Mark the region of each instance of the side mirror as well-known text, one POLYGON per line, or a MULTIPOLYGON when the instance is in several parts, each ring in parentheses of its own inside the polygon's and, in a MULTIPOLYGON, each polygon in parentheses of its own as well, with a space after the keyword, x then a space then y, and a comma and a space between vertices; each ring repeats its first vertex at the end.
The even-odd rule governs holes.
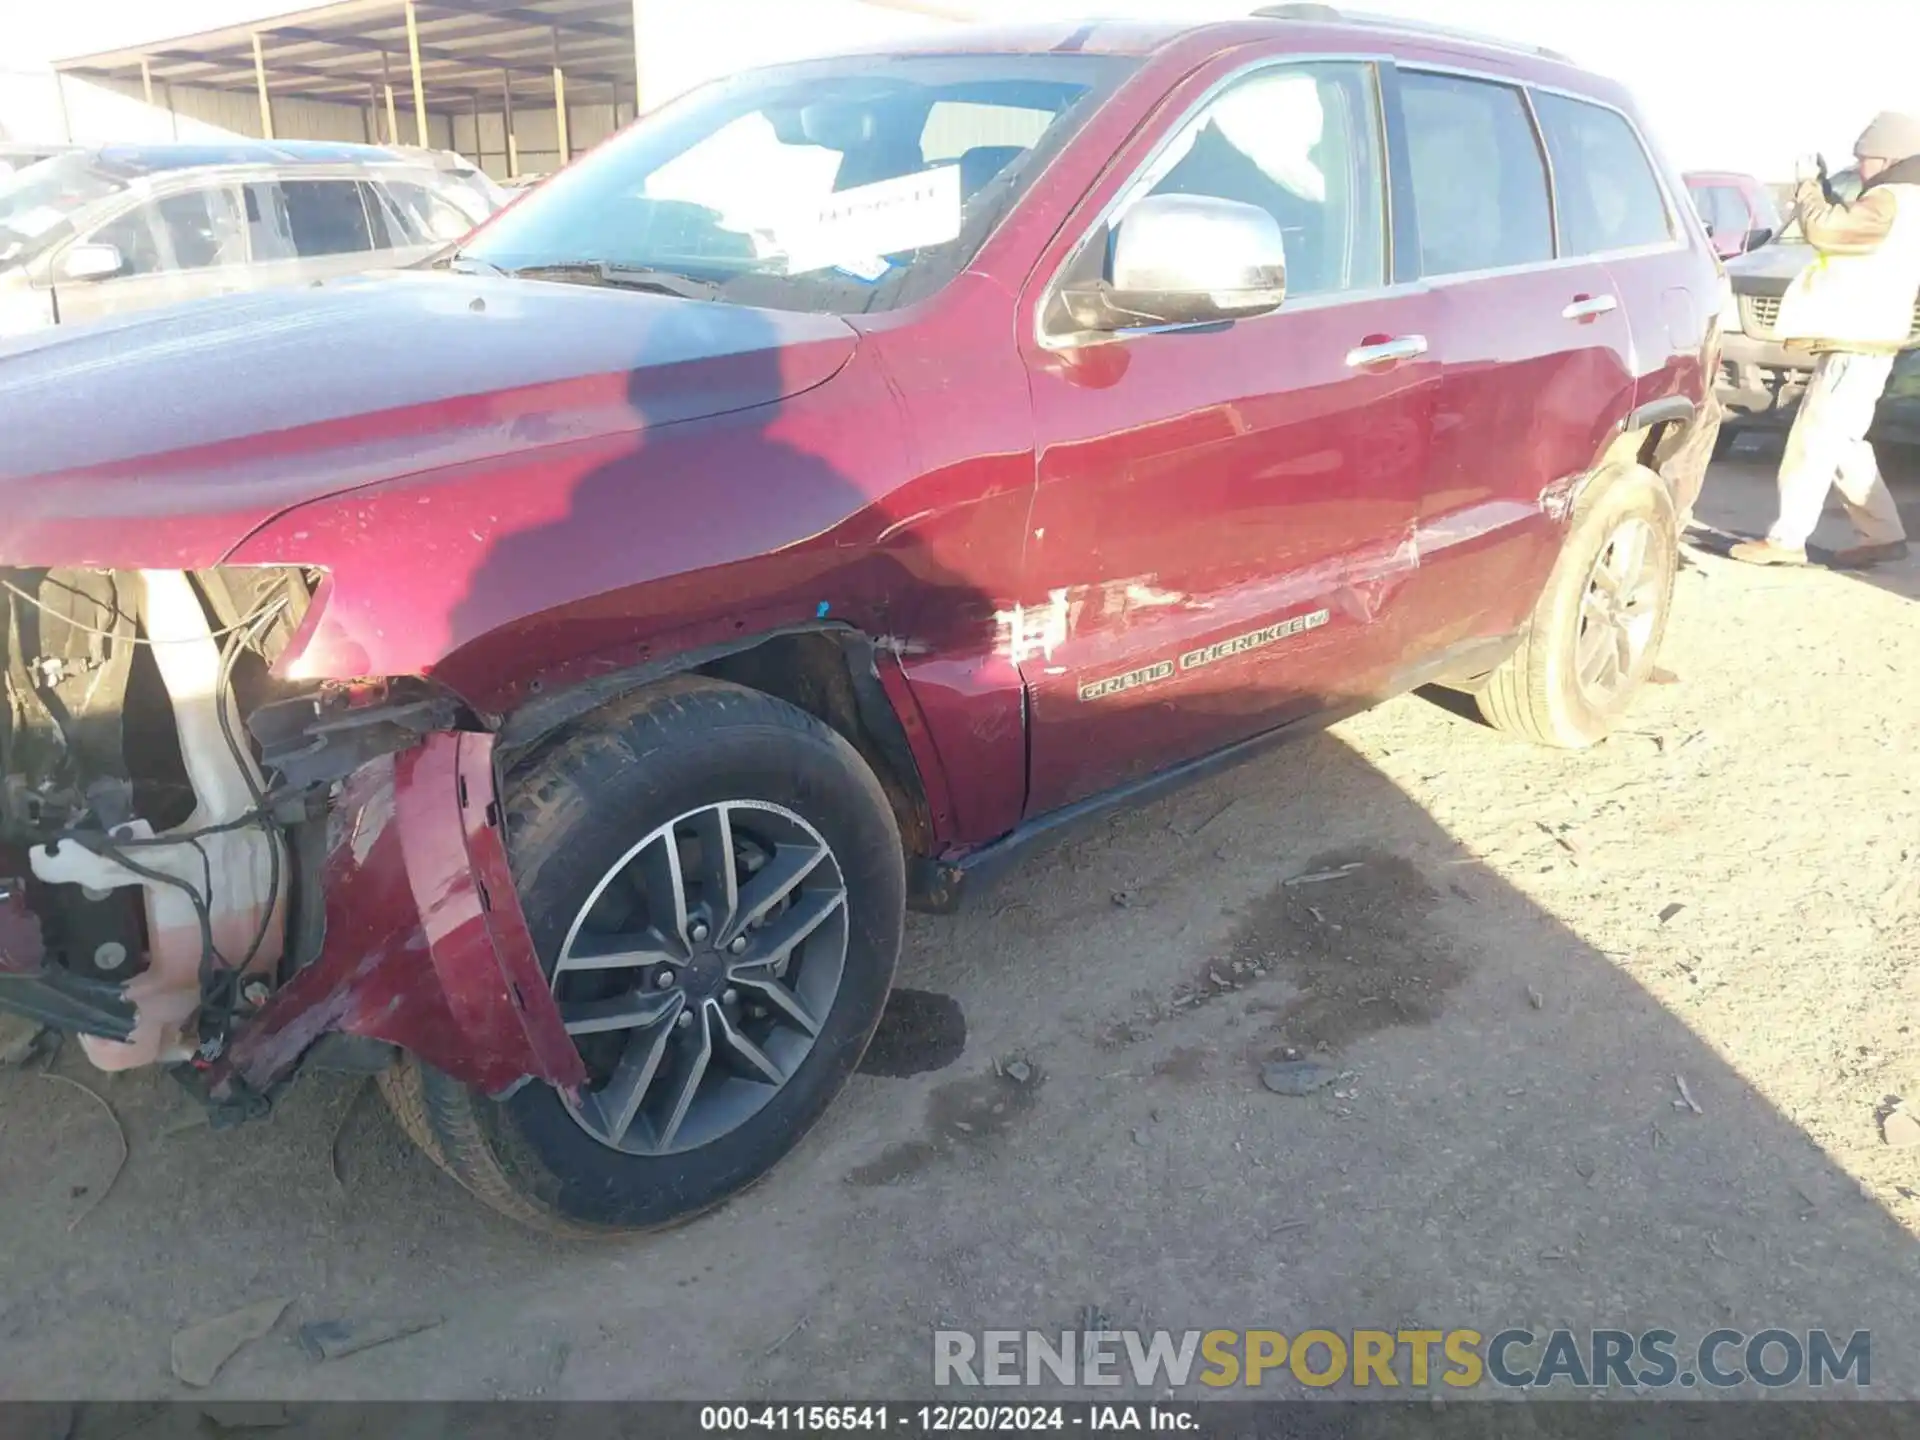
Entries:
POLYGON ((1745 239, 1744 250, 1749 251, 1757 249, 1771 242, 1775 234, 1773 228, 1761 227, 1749 231, 1745 239))
POLYGON ((1282 304, 1285 294, 1285 243, 1278 223, 1268 212, 1256 206, 1204 196, 1166 195, 1142 198, 1121 218, 1113 239, 1111 279, 1063 292, 1061 299, 1076 325, 1087 331, 1112 332, 1147 326, 1225 322, 1270 313, 1282 304))
POLYGON ((57 267, 57 279, 75 282, 97 281, 120 274, 125 266, 125 261, 117 246, 107 243, 86 243, 73 246, 61 257, 57 267))

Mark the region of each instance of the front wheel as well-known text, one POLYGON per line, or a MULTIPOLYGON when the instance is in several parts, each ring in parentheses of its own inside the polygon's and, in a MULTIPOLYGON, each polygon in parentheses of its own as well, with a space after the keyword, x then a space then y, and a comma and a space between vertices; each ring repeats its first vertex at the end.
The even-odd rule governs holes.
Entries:
POLYGON ((1517 648, 1476 693, 1477 708, 1490 724, 1542 744, 1580 749, 1602 740, 1618 724, 1653 667, 1671 608, 1678 553, 1674 505, 1658 475, 1635 465, 1596 476, 1581 497, 1563 550, 1517 648))
POLYGON ((895 819, 876 777, 848 742, 808 714, 754 690, 688 678, 635 697, 556 744, 506 783, 508 841, 524 912, 565 1024, 590 1074, 578 1095, 534 1084, 497 1103, 422 1065, 387 1089, 420 1102, 401 1117, 430 1132, 428 1152, 483 1201, 521 1221, 558 1234, 584 1234, 663 1227, 711 1209, 764 1176, 816 1122, 853 1072, 882 1014, 900 946, 904 914, 903 854, 895 819))

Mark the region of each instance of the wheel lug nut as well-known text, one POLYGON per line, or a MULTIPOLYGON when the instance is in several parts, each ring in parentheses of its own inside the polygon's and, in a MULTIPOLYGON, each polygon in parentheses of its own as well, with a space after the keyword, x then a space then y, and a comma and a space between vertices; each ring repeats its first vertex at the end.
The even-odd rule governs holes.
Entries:
POLYGON ((655 981, 657 988, 666 989, 672 986, 675 978, 673 972, 669 969, 662 969, 658 974, 655 981))
POLYGON ((688 1028, 693 1024, 693 1016, 691 1012, 683 1010, 678 1017, 676 1023, 678 1027, 683 1029, 688 1028))
POLYGON ((730 987, 723 991, 721 998, 723 1004, 730 1005, 737 1003, 738 998, 737 991, 730 987))
POLYGON ((729 945, 730 952, 735 955, 739 955, 745 952, 748 946, 748 939, 743 935, 734 939, 729 945))
POLYGON ((704 923, 696 922, 691 928, 690 934, 693 941, 697 943, 705 942, 710 933, 709 927, 704 923))

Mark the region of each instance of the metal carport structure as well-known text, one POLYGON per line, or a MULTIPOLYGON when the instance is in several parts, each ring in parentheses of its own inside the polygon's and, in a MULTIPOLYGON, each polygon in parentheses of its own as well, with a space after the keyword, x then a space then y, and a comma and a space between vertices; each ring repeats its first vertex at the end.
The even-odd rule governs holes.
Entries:
MULTIPOLYGON (((163 41, 95 53, 57 62, 59 75, 133 88, 150 104, 172 109, 174 88, 255 96, 259 133, 266 138, 298 138, 291 127, 276 124, 276 104, 296 100, 351 106, 360 112, 361 140, 435 146, 435 118, 443 118, 449 143, 481 164, 497 158, 511 177, 523 169, 514 108, 551 107, 553 135, 544 135, 537 149, 564 164, 583 141, 568 125, 572 108, 590 103, 607 109, 585 144, 625 122, 640 110, 637 55, 650 8, 672 0, 337 0, 331 4, 163 41), (470 145, 456 144, 462 117, 468 118, 470 145), (500 143, 489 151, 485 141, 496 123, 500 143)), ((963 19, 959 4, 935 0, 860 0, 869 5, 963 19)))

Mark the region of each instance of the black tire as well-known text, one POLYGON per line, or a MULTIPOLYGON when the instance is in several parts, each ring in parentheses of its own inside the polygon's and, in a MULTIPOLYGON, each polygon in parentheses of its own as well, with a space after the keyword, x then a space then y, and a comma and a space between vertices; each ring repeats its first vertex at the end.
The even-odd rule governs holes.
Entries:
POLYGON ((445 1168, 446 1161, 428 1119, 420 1067, 409 1057, 405 1056, 376 1077, 377 1086, 390 1112, 408 1138, 437 1164, 445 1168))
POLYGON ((656 1155, 625 1154, 587 1133, 552 1087, 529 1083, 504 1101, 491 1100, 428 1066, 407 1062, 384 1088, 389 1097, 421 1102, 395 1108, 410 1134, 422 1113, 442 1165, 472 1193, 507 1216, 554 1234, 580 1236, 655 1229, 683 1222, 719 1205, 762 1178, 808 1132, 852 1075, 882 1014, 901 945, 905 904, 904 856, 896 820, 877 778, 851 745, 817 719, 775 698, 723 682, 683 677, 620 702, 547 748, 505 782, 509 850, 531 936, 549 972, 590 892, 630 848, 655 828, 704 805, 737 799, 772 803, 803 818, 829 846, 846 884, 847 950, 840 983, 810 1051, 762 1108, 730 1131, 697 1148, 656 1155))
POLYGON ((1655 663, 1669 614, 1678 562, 1678 538, 1673 502, 1661 478, 1641 466, 1627 466, 1596 475, 1581 494, 1561 554, 1516 649, 1474 694, 1480 714, 1492 726, 1541 744, 1563 748, 1584 748, 1604 739, 1620 721, 1655 663), (1625 521, 1645 521, 1658 548, 1647 559, 1659 581, 1650 638, 1616 694, 1599 703, 1573 672, 1583 600, 1599 557, 1625 521))

